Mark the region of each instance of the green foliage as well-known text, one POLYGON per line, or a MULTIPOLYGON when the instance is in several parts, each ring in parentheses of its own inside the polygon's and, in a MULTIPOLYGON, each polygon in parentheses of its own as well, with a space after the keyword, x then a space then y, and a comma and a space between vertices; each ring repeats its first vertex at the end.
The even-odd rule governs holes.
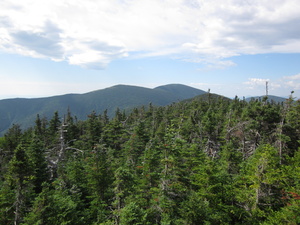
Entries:
POLYGON ((33 168, 29 160, 29 158, 26 152, 26 148, 24 144, 19 144, 15 150, 14 155, 10 162, 9 161, 9 166, 8 171, 6 175, 6 180, 9 184, 11 188, 15 191, 15 200, 13 204, 15 217, 14 219, 14 223, 17 224, 21 223, 22 221, 28 206, 27 204, 29 200, 32 184, 32 180, 34 179, 33 172, 33 168))
MULTIPOLYGON (((48 187, 44 187, 43 191, 39 195, 35 200, 33 204, 33 207, 31 211, 24 220, 26 225, 53 225, 82 224, 81 217, 81 212, 77 210, 78 205, 76 202, 76 194, 72 196, 68 194, 67 190, 63 190, 59 188, 57 189, 51 189, 48 187)), ((56 186, 61 184, 55 184, 56 186)))
MULTIPOLYGON (((241 101, 237 98, 231 101, 209 93, 204 96, 158 108, 150 103, 148 107, 135 108, 130 114, 117 109, 114 118, 109 119, 106 111, 101 115, 93 111, 85 121, 77 121, 69 111, 64 121, 60 121, 58 112, 48 121, 37 116, 35 127, 23 131, 15 124, 0 141, 0 159, 1 163, 0 180, 0 224, 7 224, 121 224, 286 224, 299 224, 300 183, 299 122, 300 115, 299 102, 293 102, 292 98, 286 103, 280 104, 264 101, 241 101)), ((158 88, 158 92, 165 92, 164 88, 158 88)), ((173 87, 167 87, 168 91, 173 91, 173 87)))
POLYGON ((15 193, 13 189, 6 183, 1 183, 0 196, 0 224, 13 224, 14 220, 14 209, 13 204, 14 206, 15 193))
POLYGON ((121 210, 120 217, 120 224, 129 225, 133 224, 140 225, 145 224, 144 217, 145 212, 141 209, 139 205, 138 205, 134 202, 130 202, 121 210))
POLYGON ((14 151, 17 146, 21 143, 22 131, 19 124, 14 124, 8 131, 4 136, 5 140, 4 138, 3 144, 5 149, 7 150, 8 156, 12 156, 14 151))

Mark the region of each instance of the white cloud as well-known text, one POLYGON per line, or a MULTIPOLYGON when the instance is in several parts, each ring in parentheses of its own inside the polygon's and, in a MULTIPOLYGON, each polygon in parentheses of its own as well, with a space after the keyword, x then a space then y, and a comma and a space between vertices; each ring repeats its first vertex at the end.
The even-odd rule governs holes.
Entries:
POLYGON ((157 55, 170 55, 175 58, 202 63, 217 68, 223 68, 235 64, 229 60, 223 60, 229 57, 244 54, 250 54, 280 52, 300 52, 300 31, 298 27, 300 23, 300 5, 298 0, 255 0, 251 1, 241 0, 215 0, 211 1, 193 0, 111 0, 107 1, 99 0, 24 0, 20 1, 12 0, 2 0, 0 4, 0 50, 35 57, 43 57, 58 61, 65 60, 72 64, 90 68, 103 68, 113 60, 132 55, 142 57, 157 55))
POLYGON ((273 94, 277 93, 276 95, 280 96, 287 97, 291 90, 292 91, 297 91, 297 94, 300 89, 300 81, 299 83, 300 77, 298 73, 297 75, 289 76, 284 76, 280 78, 276 79, 272 79, 252 78, 248 78, 248 81, 244 82, 241 85, 243 91, 247 93, 248 96, 263 95, 266 91, 266 82, 268 82, 268 93, 271 95, 275 95, 273 94))
POLYGON ((267 81, 268 83, 269 81, 269 79, 255 78, 249 78, 248 81, 244 82, 246 84, 250 86, 250 87, 257 86, 263 86, 261 85, 265 86, 267 81))
POLYGON ((282 80, 286 87, 292 90, 300 90, 300 74, 295 74, 297 75, 288 76, 284 76, 282 80))
POLYGON ((293 90, 300 90, 300 83, 299 82, 291 81, 293 80, 285 82, 285 85, 289 87, 293 90))
POLYGON ((300 74, 296 74, 296 75, 289 76, 285 76, 284 79, 291 80, 300 80, 300 74))
POLYGON ((278 88, 279 88, 278 83, 275 81, 270 82, 270 79, 254 78, 248 78, 248 81, 244 82, 243 85, 245 89, 250 91, 254 94, 251 95, 263 95, 266 91, 266 84, 268 84, 268 90, 274 90, 278 88))

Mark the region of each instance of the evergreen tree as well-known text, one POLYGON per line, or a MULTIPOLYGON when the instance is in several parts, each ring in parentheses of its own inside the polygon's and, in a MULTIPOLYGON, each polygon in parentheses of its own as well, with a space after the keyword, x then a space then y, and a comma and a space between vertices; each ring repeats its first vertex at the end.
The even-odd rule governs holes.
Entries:
POLYGON ((48 166, 45 155, 44 143, 38 138, 37 137, 33 137, 31 142, 28 148, 27 152, 30 163, 32 167, 33 183, 34 189, 36 193, 37 194, 41 192, 42 190, 42 184, 48 180, 49 178, 48 170, 48 166))
POLYGON ((76 207, 78 207, 77 202, 78 195, 74 192, 71 196, 67 190, 63 189, 58 181, 54 183, 54 189, 49 187, 48 184, 44 186, 43 190, 35 200, 31 211, 24 219, 24 225, 53 225, 70 224, 74 225, 78 224, 84 224, 84 219, 81 215, 81 211, 76 207))
POLYGON ((13 126, 5 133, 4 137, 4 141, 3 146, 4 144, 4 149, 6 152, 6 156, 8 161, 10 160, 14 153, 14 151, 19 144, 21 143, 22 139, 22 131, 19 124, 13 124, 13 126))
POLYGON ((14 224, 21 224, 27 209, 27 205, 32 186, 31 185, 31 180, 33 180, 32 166, 26 153, 26 147, 20 143, 14 152, 14 155, 12 159, 9 163, 9 168, 7 176, 7 179, 10 183, 11 187, 15 190, 14 213, 15 214, 14 219, 14 224))
POLYGON ((249 216, 249 221, 247 222, 255 223, 266 218, 267 213, 280 207, 280 203, 279 198, 280 193, 278 179, 278 174, 280 170, 279 163, 281 161, 275 148, 269 145, 261 145, 256 149, 254 154, 246 161, 239 176, 241 176, 236 181, 236 190, 235 190, 237 201, 239 202, 238 205, 246 210, 249 216))
POLYGON ((112 162, 109 162, 108 152, 104 145, 98 144, 94 149, 94 150, 90 152, 85 159, 84 170, 86 174, 87 184, 86 190, 90 191, 89 192, 87 197, 89 200, 89 206, 90 204, 89 210, 90 216, 98 223, 104 222, 107 217, 109 213, 108 206, 111 205, 112 191, 113 193, 112 186, 113 178, 112 167, 112 162))

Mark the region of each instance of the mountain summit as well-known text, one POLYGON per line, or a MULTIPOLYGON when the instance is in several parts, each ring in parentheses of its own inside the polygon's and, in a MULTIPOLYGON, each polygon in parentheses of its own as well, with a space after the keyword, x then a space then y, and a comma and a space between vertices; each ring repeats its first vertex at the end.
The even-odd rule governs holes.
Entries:
POLYGON ((112 116, 116 109, 124 110, 128 110, 133 108, 151 103, 158 106, 164 106, 168 104, 197 96, 206 93, 204 91, 181 84, 169 84, 151 89, 142 87, 125 85, 118 85, 103 89, 90 92, 83 94, 69 94, 43 98, 36 98, 30 99, 24 98, 8 99, 0 100, 0 137, 14 124, 20 124, 22 128, 30 127, 34 122, 38 113, 41 117, 51 118, 56 110, 62 115, 69 109, 74 116, 81 120, 86 119, 87 115, 94 111, 101 114, 104 110, 108 110, 108 115, 112 116))

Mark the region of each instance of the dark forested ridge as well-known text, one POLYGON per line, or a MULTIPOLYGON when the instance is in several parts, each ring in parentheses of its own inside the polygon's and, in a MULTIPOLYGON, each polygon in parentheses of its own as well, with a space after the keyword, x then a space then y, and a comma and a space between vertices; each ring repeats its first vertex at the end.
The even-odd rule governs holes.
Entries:
POLYGON ((12 126, 0 140, 0 224, 48 225, 73 224, 218 224, 300 224, 300 218, 300 169, 300 101, 293 101, 292 97, 282 104, 271 103, 267 101, 242 101, 238 99, 230 100, 206 93, 206 97, 176 103, 163 107, 150 104, 146 107, 135 108, 129 113, 117 110, 113 118, 108 118, 107 111, 101 113, 91 112, 86 121, 75 120, 70 110, 62 121, 56 111, 49 121, 36 115, 35 126, 22 131, 19 125, 12 126))
POLYGON ((66 114, 68 109, 72 111, 73 116, 76 116, 77 119, 84 120, 91 111, 102 112, 106 109, 109 116, 111 117, 118 108, 121 110, 131 109, 138 106, 147 105, 151 102, 153 105, 162 106, 185 99, 194 97, 205 93, 204 91, 180 84, 168 84, 170 85, 161 86, 153 89, 134 86, 123 85, 119 85, 104 89, 82 94, 70 94, 45 98, 27 99, 23 99, 21 98, 0 100, 0 137, 14 124, 19 124, 24 128, 26 128, 33 125, 36 115, 38 114, 42 117, 50 118, 56 110, 57 111, 62 114, 66 114))

